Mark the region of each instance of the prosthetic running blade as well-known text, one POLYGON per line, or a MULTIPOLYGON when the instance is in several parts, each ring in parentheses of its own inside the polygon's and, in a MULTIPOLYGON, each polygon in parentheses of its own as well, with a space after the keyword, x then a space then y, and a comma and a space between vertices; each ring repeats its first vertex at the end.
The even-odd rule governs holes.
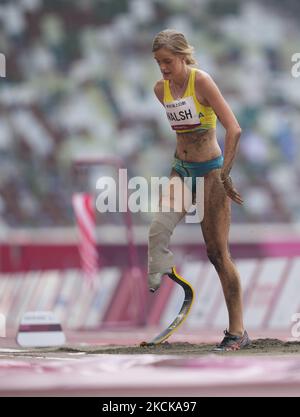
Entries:
POLYGON ((178 314, 172 323, 164 330, 157 336, 148 343, 150 344, 158 344, 164 341, 183 323, 187 316, 191 308, 192 304, 194 300, 194 292, 192 286, 182 277, 177 273, 174 267, 172 269, 172 273, 167 274, 171 279, 182 287, 184 291, 184 300, 181 308, 178 314))

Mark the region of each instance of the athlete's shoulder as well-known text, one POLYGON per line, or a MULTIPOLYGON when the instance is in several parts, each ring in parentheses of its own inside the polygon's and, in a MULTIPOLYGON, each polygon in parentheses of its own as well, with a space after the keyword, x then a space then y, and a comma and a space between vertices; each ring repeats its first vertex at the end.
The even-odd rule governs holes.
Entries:
POLYGON ((164 90, 164 81, 162 78, 161 80, 157 81, 155 85, 154 86, 154 92, 159 101, 163 102, 164 90))
POLYGON ((201 86, 201 85, 209 83, 213 81, 212 77, 205 71, 198 69, 196 69, 195 80, 196 86, 201 86))
POLYGON ((164 81, 165 80, 161 79, 155 83, 154 88, 154 92, 156 93, 162 91, 163 91, 164 87, 164 81))
POLYGON ((206 72, 201 70, 197 70, 196 76, 195 79, 195 87, 196 93, 198 93, 205 101, 205 97, 207 97, 213 94, 219 93, 219 91, 218 87, 212 77, 206 72))

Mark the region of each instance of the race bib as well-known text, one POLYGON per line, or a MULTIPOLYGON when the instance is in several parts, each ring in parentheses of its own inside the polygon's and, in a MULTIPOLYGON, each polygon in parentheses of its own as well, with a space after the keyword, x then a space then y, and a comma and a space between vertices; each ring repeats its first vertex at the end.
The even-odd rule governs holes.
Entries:
POLYGON ((165 108, 168 119, 172 128, 175 129, 178 127, 182 128, 198 125, 200 125, 199 117, 197 113, 196 108, 193 97, 185 97, 181 99, 168 103, 164 103, 165 108))

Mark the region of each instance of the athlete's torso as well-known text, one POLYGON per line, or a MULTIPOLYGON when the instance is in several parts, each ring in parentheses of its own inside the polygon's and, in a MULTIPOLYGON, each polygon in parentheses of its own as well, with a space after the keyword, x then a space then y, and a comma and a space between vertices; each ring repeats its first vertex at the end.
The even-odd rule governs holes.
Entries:
POLYGON ((216 129, 211 129, 206 132, 202 132, 178 134, 176 135, 177 139, 176 154, 175 152, 176 157, 182 160, 190 162, 200 162, 205 161, 216 158, 217 156, 221 155, 221 150, 217 140, 216 133, 216 129))
POLYGON ((198 100, 195 85, 195 78, 198 70, 195 68, 191 68, 186 88, 181 97, 174 97, 171 90, 170 81, 168 80, 164 80, 164 90, 163 103, 166 110, 167 117, 172 129, 176 131, 178 134, 194 132, 203 132, 216 127, 216 115, 213 109, 209 105, 205 105, 198 100))
POLYGON ((205 103, 205 98, 201 97, 201 92, 196 91, 195 86, 195 79, 198 69, 192 68, 185 93, 180 99, 176 100, 173 98, 170 84, 168 80, 163 80, 163 93, 162 102, 166 110, 168 119, 173 130, 176 131, 177 140, 176 155, 179 159, 191 162, 197 162, 206 161, 215 158, 221 154, 221 150, 218 144, 216 136, 216 122, 217 118, 213 110, 209 105, 205 103))

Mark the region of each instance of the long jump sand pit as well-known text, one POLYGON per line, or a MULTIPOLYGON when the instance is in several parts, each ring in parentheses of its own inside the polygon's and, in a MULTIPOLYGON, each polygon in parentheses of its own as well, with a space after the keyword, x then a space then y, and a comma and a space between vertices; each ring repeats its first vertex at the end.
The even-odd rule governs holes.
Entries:
POLYGON ((84 343, 76 344, 67 344, 62 347, 46 348, 21 348, 15 347, 11 349, 0 349, 0 358, 15 357, 40 357, 44 355, 48 357, 61 357, 65 355, 71 354, 102 355, 100 354, 111 355, 138 355, 142 354, 161 355, 201 356, 210 354, 238 356, 289 355, 300 355, 300 341, 284 341, 273 338, 261 339, 252 340, 251 345, 238 351, 230 352, 213 352, 214 343, 167 342, 155 345, 142 342, 140 344, 128 345, 107 344, 109 345, 89 344, 84 343))
POLYGON ((213 353, 212 349, 215 343, 196 343, 193 338, 176 336, 175 340, 156 345, 139 346, 144 339, 149 340, 146 334, 136 334, 126 340, 126 333, 121 332, 118 338, 109 335, 103 340, 104 333, 95 333, 93 337, 87 337, 83 334, 78 337, 69 338, 68 344, 55 348, 20 348, 8 340, 0 348, 0 396, 113 396, 151 397, 172 396, 181 397, 202 396, 298 396, 300 392, 300 342, 282 340, 275 338, 255 338, 250 346, 237 352, 213 353), (121 340, 120 344, 115 343, 117 339, 121 340))
MULTIPOLYGON (((211 354, 215 344, 180 342, 169 342, 167 341, 157 345, 146 344, 141 346, 140 345, 130 346, 123 345, 119 346, 117 345, 99 346, 95 345, 78 347, 74 346, 66 346, 57 350, 59 353, 67 352, 84 352, 90 354, 135 354, 180 355, 186 356, 187 355, 199 356, 211 354)), ((281 355, 295 355, 300 354, 300 342, 296 341, 289 341, 285 342, 278 339, 257 339, 252 341, 251 345, 241 350, 233 352, 222 352, 216 354, 229 355, 281 355)))

